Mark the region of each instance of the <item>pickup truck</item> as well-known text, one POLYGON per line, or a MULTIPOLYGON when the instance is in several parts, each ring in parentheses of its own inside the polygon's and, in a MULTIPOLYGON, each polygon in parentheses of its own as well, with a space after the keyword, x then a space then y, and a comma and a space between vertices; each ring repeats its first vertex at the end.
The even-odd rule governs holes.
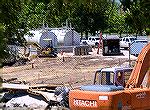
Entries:
POLYGON ((120 39, 120 47, 126 49, 130 48, 129 47, 129 43, 132 43, 135 39, 136 41, 136 37, 130 36, 126 37, 124 37, 120 39))
POLYGON ((100 38, 99 37, 91 36, 90 38, 89 36, 87 40, 81 40, 81 43, 80 44, 88 45, 93 46, 98 46, 100 38))

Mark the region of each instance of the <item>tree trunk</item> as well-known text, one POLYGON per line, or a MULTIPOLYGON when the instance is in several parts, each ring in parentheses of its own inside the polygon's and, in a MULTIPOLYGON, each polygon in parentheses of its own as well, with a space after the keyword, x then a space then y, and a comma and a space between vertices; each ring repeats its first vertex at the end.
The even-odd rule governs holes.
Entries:
POLYGON ((85 34, 86 39, 88 39, 88 31, 86 31, 85 34))
POLYGON ((83 33, 81 31, 81 41, 83 38, 83 33))

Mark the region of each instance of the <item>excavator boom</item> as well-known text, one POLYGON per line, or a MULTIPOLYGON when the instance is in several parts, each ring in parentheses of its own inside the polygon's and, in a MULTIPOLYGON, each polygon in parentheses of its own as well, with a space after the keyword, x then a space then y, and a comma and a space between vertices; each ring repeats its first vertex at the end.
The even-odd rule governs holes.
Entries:
POLYGON ((71 110, 150 110, 150 88, 148 87, 142 87, 140 86, 142 83, 146 75, 148 78, 147 82, 150 82, 150 74, 147 75, 147 71, 149 71, 150 63, 150 43, 144 47, 138 57, 134 68, 126 85, 126 88, 122 87, 124 86, 106 85, 91 85, 81 86, 80 89, 76 90, 71 90, 69 93, 69 106, 71 110))
POLYGON ((150 43, 148 44, 143 48, 136 61, 136 63, 134 67, 130 77, 126 85, 127 89, 129 87, 140 87, 140 85, 141 85, 144 78, 146 74, 149 69, 150 65, 150 43))

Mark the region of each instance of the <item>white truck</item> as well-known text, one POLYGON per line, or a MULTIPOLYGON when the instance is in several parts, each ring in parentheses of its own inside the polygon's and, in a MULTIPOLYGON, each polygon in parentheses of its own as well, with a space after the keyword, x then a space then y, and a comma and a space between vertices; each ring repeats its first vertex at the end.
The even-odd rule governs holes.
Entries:
POLYGON ((90 37, 89 36, 87 40, 81 40, 81 43, 79 44, 83 45, 81 44, 93 46, 98 46, 100 38, 99 37, 91 36, 90 37))
POLYGON ((136 37, 132 36, 127 36, 129 37, 124 37, 120 39, 120 47, 126 49, 130 48, 129 47, 129 42, 131 44, 135 39, 136 41, 136 37))

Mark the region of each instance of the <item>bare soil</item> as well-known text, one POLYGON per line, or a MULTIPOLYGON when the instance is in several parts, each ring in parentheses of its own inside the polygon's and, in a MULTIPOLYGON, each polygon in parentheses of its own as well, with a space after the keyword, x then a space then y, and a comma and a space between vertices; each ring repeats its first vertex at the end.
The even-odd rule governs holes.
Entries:
POLYGON ((119 66, 129 61, 128 60, 128 55, 122 54, 123 55, 113 56, 102 56, 102 52, 100 50, 100 54, 96 55, 96 49, 95 51, 93 50, 94 51, 90 54, 92 55, 80 56, 73 56, 72 54, 68 53, 64 53, 63 57, 59 54, 57 58, 37 58, 33 60, 29 63, 23 66, 13 67, 3 67, 5 68, 1 69, 2 77, 4 79, 16 78, 20 81, 26 81, 29 85, 40 84, 68 84, 68 83, 75 87, 76 86, 78 86, 88 84, 92 84, 93 82, 94 74, 96 70, 105 67, 119 66), (33 63, 35 64, 32 65, 32 62, 33 63), (64 57, 64 62, 63 60, 64 57))

